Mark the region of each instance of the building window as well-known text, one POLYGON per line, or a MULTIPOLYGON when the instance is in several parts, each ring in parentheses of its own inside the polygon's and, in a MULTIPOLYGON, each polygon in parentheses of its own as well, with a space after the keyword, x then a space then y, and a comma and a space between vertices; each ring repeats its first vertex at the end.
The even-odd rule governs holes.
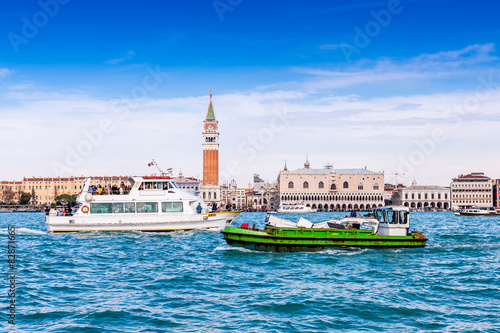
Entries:
POLYGON ((349 185, 347 181, 346 180, 343 184, 343 188, 347 189, 348 187, 349 189, 349 185))
POLYGON ((425 196, 425 199, 428 199, 428 194, 426 192, 425 196))
POLYGON ((363 184, 360 183, 358 186, 358 190, 363 190, 363 184))
POLYGON ((307 181, 306 180, 303 184, 303 188, 308 188, 309 186, 307 181))
POLYGON ((419 192, 418 196, 418 199, 421 199, 421 194, 419 192))
POLYGON ((324 188, 324 183, 321 181, 320 180, 318 187, 322 189, 324 188))
POLYGON ((206 194, 207 193, 203 192, 203 199, 206 199, 206 194))
POLYGON ((412 192, 412 199, 415 199, 415 196, 412 192))
POLYGON ((214 195, 214 199, 217 199, 217 196, 215 192, 214 195))
POLYGON ((441 199, 441 195, 442 194, 438 193, 438 199, 441 199))
POLYGON ((335 184, 331 184, 331 190, 336 190, 336 185, 335 184))
POLYGON ((405 193, 405 199, 408 199, 408 193, 405 193))
POLYGON ((294 188, 294 185, 292 181, 291 180, 288 184, 288 188, 291 188, 289 189, 294 188))
POLYGON ((375 183, 373 186, 373 190, 379 190, 379 186, 378 183, 375 183))

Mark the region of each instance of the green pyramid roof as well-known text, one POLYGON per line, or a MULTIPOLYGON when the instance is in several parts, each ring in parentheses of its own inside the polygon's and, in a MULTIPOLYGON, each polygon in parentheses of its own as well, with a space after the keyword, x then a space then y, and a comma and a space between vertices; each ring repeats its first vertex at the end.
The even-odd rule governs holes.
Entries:
POLYGON ((210 91, 210 99, 208 109, 207 111, 206 120, 216 120, 215 115, 215 114, 212 102, 212 95, 210 91))
POLYGON ((206 120, 215 120, 215 115, 212 103, 212 100, 211 99, 207 111, 206 120))

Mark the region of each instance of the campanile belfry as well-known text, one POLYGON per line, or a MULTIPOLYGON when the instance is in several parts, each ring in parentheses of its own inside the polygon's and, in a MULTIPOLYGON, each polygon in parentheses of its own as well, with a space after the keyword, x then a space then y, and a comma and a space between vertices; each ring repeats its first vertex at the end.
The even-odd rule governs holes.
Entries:
POLYGON ((212 94, 210 90, 210 99, 204 123, 203 138, 203 181, 202 185, 218 185, 219 181, 219 170, 218 157, 219 141, 218 122, 216 119, 212 101, 212 94))

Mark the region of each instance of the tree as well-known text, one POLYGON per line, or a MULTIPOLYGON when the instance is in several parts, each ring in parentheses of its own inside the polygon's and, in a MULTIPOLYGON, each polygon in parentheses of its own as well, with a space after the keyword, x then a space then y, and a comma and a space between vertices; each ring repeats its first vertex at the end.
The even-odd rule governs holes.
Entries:
POLYGON ((65 194, 61 194, 61 195, 56 197, 56 203, 59 205, 63 205, 76 206, 77 202, 76 204, 77 195, 76 194, 72 195, 65 194))
POLYGON ((19 204, 21 205, 25 205, 29 204, 29 203, 31 199, 31 194, 26 192, 22 192, 20 197, 19 204))
POLYGON ((7 187, 4 192, 4 194, 3 199, 4 203, 9 204, 13 201, 15 193, 12 191, 11 187, 7 187))
POLYGON ((31 194, 32 204, 35 205, 37 200, 36 199, 35 190, 33 185, 31 194))

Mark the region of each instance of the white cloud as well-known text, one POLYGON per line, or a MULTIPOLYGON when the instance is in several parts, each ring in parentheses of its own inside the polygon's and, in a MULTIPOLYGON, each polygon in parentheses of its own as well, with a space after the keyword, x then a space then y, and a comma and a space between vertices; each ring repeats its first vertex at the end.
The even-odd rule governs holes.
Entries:
POLYGON ((127 61, 132 60, 135 55, 135 52, 133 51, 128 51, 126 56, 124 57, 113 59, 104 62, 107 64, 113 65, 123 63, 127 61))
POLYGON ((0 78, 3 78, 13 73, 15 72, 12 70, 10 70, 6 68, 0 68, 0 78))
MULTIPOLYGON (((307 152, 314 167, 322 167, 324 162, 331 161, 338 167, 362 167, 389 172, 397 171, 400 157, 406 157, 419 147, 417 142, 430 138, 436 129, 444 131, 447 138, 408 176, 410 181, 415 176, 445 185, 457 174, 476 170, 490 172, 492 177, 499 177, 490 166, 500 164, 500 158, 489 153, 493 147, 492 134, 498 132, 500 93, 495 76, 481 76, 492 84, 487 87, 474 76, 475 85, 450 91, 427 93, 410 90, 404 94, 377 94, 377 87, 392 80, 405 78, 417 86, 436 73, 427 70, 447 61, 462 63, 463 58, 494 62, 491 46, 485 45, 431 55, 418 56, 405 63, 378 61, 373 68, 356 68, 342 71, 334 70, 300 69, 307 79, 297 83, 295 89, 284 90, 268 87, 264 90, 214 95, 214 105, 221 133, 220 162, 222 173, 229 163, 236 163, 240 170, 232 176, 244 187, 255 172, 273 181, 287 157, 289 169, 301 167, 307 152), (362 89, 340 95, 337 89, 368 83, 378 97, 368 97, 362 89)), ((9 179, 32 175, 57 176, 52 168, 52 162, 65 162, 68 147, 73 149, 86 138, 85 134, 96 130, 103 119, 110 119, 114 127, 79 165, 72 170, 75 175, 145 174, 152 171, 145 166, 154 157, 163 167, 174 167, 177 173, 181 167, 185 175, 201 176, 201 139, 202 123, 208 104, 208 96, 191 96, 183 98, 149 98, 139 101, 127 117, 120 117, 119 100, 94 98, 79 91, 42 91, 31 84, 8 91, 7 96, 13 103, 0 106, 2 117, 0 140, 5 163, 0 166, 0 174, 9 179)), ((476 69, 463 65, 464 69, 475 73, 476 69)), ((485 73, 493 71, 487 66, 485 73)))

